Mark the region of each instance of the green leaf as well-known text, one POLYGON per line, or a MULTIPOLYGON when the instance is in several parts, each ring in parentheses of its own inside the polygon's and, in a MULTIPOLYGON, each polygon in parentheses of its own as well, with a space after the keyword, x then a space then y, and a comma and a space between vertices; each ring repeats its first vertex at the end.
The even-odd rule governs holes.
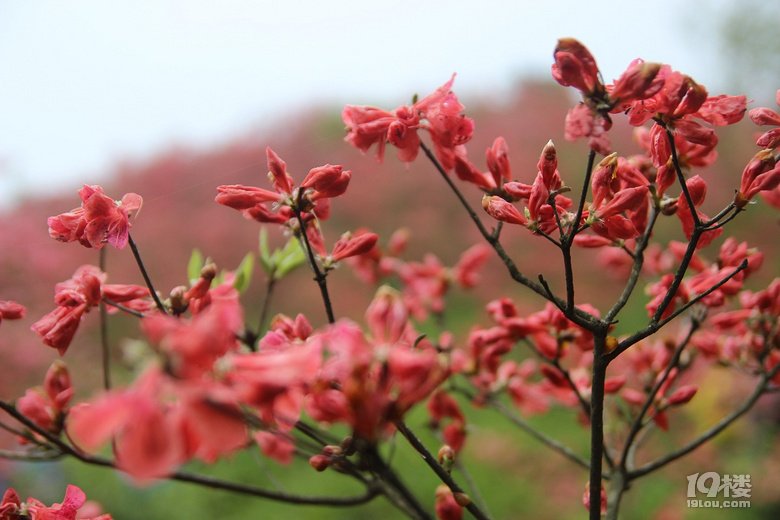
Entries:
POLYGON ((205 264, 204 259, 202 253, 198 249, 194 249, 189 260, 187 270, 187 276, 191 283, 194 283, 200 276, 201 271, 205 264))
POLYGON ((266 229, 263 227, 260 232, 259 239, 259 252, 260 254, 258 260, 262 268, 268 275, 273 277, 277 267, 276 262, 272 255, 270 254, 268 246, 268 241, 266 229))
POLYGON ((275 251, 275 257, 277 252, 279 253, 276 273, 275 278, 280 279, 296 268, 302 265, 306 262, 306 255, 297 238, 291 237, 281 251, 275 251))
POLYGON ((250 252, 245 255, 237 269, 234 272, 236 276, 236 279, 233 286, 241 293, 245 292, 251 281, 255 258, 253 253, 250 252))

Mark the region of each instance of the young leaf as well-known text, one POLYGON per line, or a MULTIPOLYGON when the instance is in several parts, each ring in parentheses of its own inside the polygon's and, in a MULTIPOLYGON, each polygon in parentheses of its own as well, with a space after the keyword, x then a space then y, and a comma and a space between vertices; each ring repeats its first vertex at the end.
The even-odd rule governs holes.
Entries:
POLYGON ((278 260, 275 278, 280 279, 296 268, 304 264, 306 260, 305 252, 296 238, 291 237, 282 250, 275 250, 275 258, 278 252, 278 260))
POLYGON ((250 252, 245 255, 237 269, 233 272, 236 276, 234 287, 242 294, 248 287, 250 283, 253 270, 255 257, 253 253, 250 252))
POLYGON ((204 259, 202 253, 198 249, 194 249, 189 260, 187 270, 187 276, 191 283, 192 283, 200 277, 201 271, 205 264, 204 259))

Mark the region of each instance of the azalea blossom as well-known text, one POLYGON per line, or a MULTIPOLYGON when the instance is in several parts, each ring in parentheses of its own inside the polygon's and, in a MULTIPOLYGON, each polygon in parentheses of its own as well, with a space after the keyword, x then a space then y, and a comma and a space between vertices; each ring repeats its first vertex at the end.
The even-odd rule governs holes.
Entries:
POLYGON ((106 284, 107 275, 95 266, 85 265, 78 268, 72 278, 55 286, 55 301, 57 308, 32 325, 32 330, 39 334, 45 344, 57 349, 61 356, 65 354, 78 328, 85 313, 98 306, 102 300, 109 300, 114 303, 121 303, 137 310, 148 310, 152 304, 145 298, 150 294, 147 288, 134 285, 106 284))
POLYGON ((300 211, 306 220, 313 215, 320 219, 327 219, 330 212, 329 199, 344 194, 351 178, 351 172, 343 169, 341 165, 326 165, 311 169, 297 189, 285 163, 270 147, 266 149, 267 163, 269 170, 268 177, 273 190, 241 185, 222 185, 217 188, 218 194, 214 200, 219 203, 242 212, 246 218, 260 222, 287 224, 295 217, 294 210, 300 211), (267 208, 267 203, 273 204, 271 209, 267 208))
POLYGON ((151 366, 129 387, 112 391, 71 409, 67 421, 68 433, 82 449, 93 450, 112 440, 118 467, 141 483, 170 475, 179 466, 194 456, 211 464, 220 456, 231 453, 246 446, 248 441, 246 426, 231 395, 213 383, 201 381, 196 384, 171 378, 157 367, 151 366))
POLYGON ((397 148, 399 159, 407 163, 413 161, 418 154, 421 143, 418 132, 421 129, 427 130, 433 141, 435 154, 444 169, 448 171, 454 167, 456 156, 461 146, 471 139, 474 129, 473 121, 462 113, 464 109, 451 89, 455 75, 451 79, 431 94, 409 106, 400 106, 392 113, 375 107, 347 105, 342 113, 342 119, 349 130, 345 140, 365 153, 372 145, 377 145, 377 160, 381 162, 384 156, 385 144, 389 142, 397 148))
POLYGON ((22 305, 13 301, 4 301, 0 300, 0 323, 3 320, 14 320, 24 318, 27 309, 22 305))
POLYGON ((78 192, 82 200, 82 206, 71 211, 48 219, 49 232, 50 236, 60 241, 67 242, 79 241, 83 246, 100 249, 107 243, 118 249, 124 248, 128 242, 133 219, 140 209, 142 204, 142 198, 134 193, 125 194, 120 201, 116 201, 105 195, 101 186, 96 185, 92 186, 86 185, 78 192))
MULTIPOLYGON (((19 398, 16 406, 19 411, 39 427, 55 434, 59 434, 69 403, 73 396, 74 391, 71 385, 69 372, 65 364, 60 361, 55 361, 47 371, 43 386, 28 389, 23 397, 19 398)), ((24 443, 28 442, 26 438, 19 438, 24 443)))
POLYGON ((109 520, 113 519, 109 513, 89 518, 84 517, 78 512, 86 505, 86 495, 78 486, 68 485, 62 503, 47 506, 35 498, 30 497, 23 503, 13 488, 7 489, 0 504, 0 520, 109 520))

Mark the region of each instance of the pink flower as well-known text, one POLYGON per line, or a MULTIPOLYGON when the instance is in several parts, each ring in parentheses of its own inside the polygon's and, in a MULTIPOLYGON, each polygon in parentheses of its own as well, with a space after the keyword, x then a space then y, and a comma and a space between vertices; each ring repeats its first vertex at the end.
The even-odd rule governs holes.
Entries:
POLYGON ((212 463, 218 456, 234 452, 247 444, 248 439, 243 419, 229 392, 203 379, 194 384, 172 378, 157 367, 150 367, 130 387, 114 390, 92 401, 72 408, 68 416, 68 433, 80 447, 92 451, 112 439, 118 467, 140 482, 168 476, 181 464, 193 456, 212 463))
POLYGON ((471 288, 475 286, 479 280, 479 270, 485 265, 491 254, 491 249, 487 246, 483 244, 478 244, 473 246, 463 253, 458 262, 453 268, 453 277, 463 288, 471 288))
MULTIPOLYGON (((704 214, 695 208, 704 202, 706 194, 707 188, 705 181, 697 175, 688 179, 686 183, 694 208, 690 208, 686 197, 682 194, 678 197, 677 210, 676 214, 681 221, 684 233, 689 240, 692 236, 694 228, 693 211, 695 210, 701 221, 705 221, 709 218, 704 214)), ((723 233, 723 227, 705 231, 697 244, 697 249, 704 248, 723 233)))
POLYGON ((559 39, 554 52, 555 61, 552 67, 552 74, 554 79, 563 86, 573 86, 582 92, 584 96, 591 96, 603 88, 599 78, 600 73, 595 60, 587 48, 578 41, 572 38, 559 39))
POLYGON ((740 188, 735 198, 735 204, 741 208, 747 205, 752 198, 760 192, 774 190, 780 183, 780 168, 775 163, 774 153, 771 149, 765 148, 758 152, 754 157, 746 166, 742 175, 740 188))
POLYGON ((667 404, 672 405, 678 405, 683 404, 689 402, 692 398, 697 392, 698 388, 694 385, 684 385, 677 389, 672 395, 667 398, 667 404))
POLYGON ((371 233, 363 233, 358 235, 345 234, 341 238, 335 245, 333 250, 329 257, 334 263, 347 258, 368 253, 375 245, 378 239, 378 235, 371 233))
POLYGON ((226 354, 238 349, 238 341, 236 337, 242 326, 242 310, 237 300, 238 294, 234 291, 229 295, 220 299, 212 300, 210 304, 196 313, 190 321, 175 317, 156 314, 143 318, 141 325, 144 333, 154 347, 167 358, 166 362, 171 372, 181 378, 197 378, 210 371, 215 361, 226 354))
POLYGON ((515 206, 500 197, 494 196, 490 197, 485 195, 482 200, 483 209, 492 217, 497 220, 513 224, 525 226, 529 223, 528 219, 523 215, 519 211, 515 206))
MULTIPOLYGON (((395 343, 389 344, 367 339, 358 326, 346 321, 339 321, 320 334, 312 337, 324 346, 327 352, 325 363, 307 398, 306 405, 307 412, 317 420, 332 422, 337 421, 346 422, 353 430, 354 434, 368 442, 374 443, 392 429, 392 422, 403 417, 410 408, 434 390, 448 375, 435 350, 418 345, 415 349, 406 339, 406 334, 395 343)), ((403 316, 397 316, 396 312, 386 313, 379 312, 374 318, 393 320, 383 325, 373 325, 375 333, 387 339, 394 339, 403 328, 403 316)))
POLYGON ((10 320, 14 320, 24 318, 26 312, 26 308, 20 304, 13 301, 4 301, 0 300, 0 323, 3 319, 10 320))
POLYGON ((69 403, 73 395, 74 391, 71 385, 68 369, 61 361, 55 361, 50 367, 46 374, 43 386, 27 390, 24 396, 18 399, 17 408, 20 412, 40 427, 58 435, 62 427, 62 422, 69 403))
POLYGON ((461 520, 463 517, 463 507, 457 503, 453 494, 449 487, 445 484, 441 484, 436 488, 435 495, 435 512, 438 520, 461 520))
POLYGON ((269 178, 274 191, 256 187, 240 185, 222 185, 217 188, 218 194, 215 198, 216 202, 240 211, 248 219, 264 223, 274 223, 287 224, 291 219, 295 220, 295 210, 299 211, 307 224, 313 215, 322 220, 327 219, 330 213, 330 198, 342 195, 346 190, 351 178, 351 172, 343 170, 342 166, 330 164, 311 169, 299 187, 295 188, 294 180, 287 171, 286 164, 270 147, 266 151, 269 178), (275 213, 265 205, 270 202, 275 213))
POLYGON ((496 186, 500 185, 505 181, 512 181, 511 167, 509 163, 507 143, 503 137, 497 137, 491 147, 486 151, 486 159, 487 165, 496 186))
MULTIPOLYGON (((769 125, 770 126, 780 126, 780 115, 774 110, 763 107, 752 109, 749 113, 749 117, 756 125, 761 126, 769 125)), ((780 128, 773 128, 766 132, 758 138, 756 144, 764 148, 774 149, 780 145, 780 128)), ((776 96, 777 105, 780 105, 780 90, 778 90, 776 96)))
MULTIPOLYGON (((57 349, 61 356, 65 353, 72 340, 84 314, 99 304, 104 297, 115 303, 129 303, 132 307, 142 298, 148 296, 148 289, 138 286, 105 284, 106 276, 99 268, 89 265, 85 265, 78 268, 72 278, 55 286, 55 302, 58 306, 55 310, 45 316, 32 325, 31 329, 41 336, 45 344, 57 349)), ((142 304, 141 308, 148 308, 147 304, 142 304)))
POLYGON ((67 242, 78 241, 84 246, 100 249, 107 243, 118 249, 124 248, 129 239, 129 230, 132 226, 131 219, 140 209, 142 202, 141 197, 134 193, 125 194, 121 201, 115 201, 104 194, 102 187, 85 185, 79 192, 82 202, 81 207, 71 211, 48 219, 49 232, 52 237, 60 241, 67 242))
POLYGON ((349 135, 344 139, 365 153, 373 144, 377 144, 377 161, 382 162, 384 155, 385 144, 388 138, 388 132, 391 125, 397 119, 392 113, 373 107, 347 105, 342 112, 342 119, 347 127, 349 135))
POLYGON ((79 511, 86 503, 86 496, 82 490, 76 486, 68 485, 62 504, 54 504, 48 507, 39 501, 31 497, 24 503, 21 502, 16 491, 12 488, 7 489, 0 504, 0 520, 74 520, 78 519, 87 520, 111 520, 111 515, 107 514, 88 519, 82 515, 79 511))
POLYGON ((373 144, 377 144, 377 160, 381 162, 384 156, 385 143, 388 141, 397 148, 399 160, 410 162, 416 158, 420 146, 419 129, 426 129, 432 138, 436 155, 445 170, 450 171, 454 167, 456 152, 459 146, 471 139, 474 128, 473 121, 461 113, 464 109, 451 89, 454 78, 454 73, 452 78, 434 92, 410 106, 401 106, 393 113, 374 107, 347 105, 342 113, 342 118, 348 129, 346 140, 365 153, 373 144))
POLYGON ((613 109, 619 111, 632 102, 646 99, 656 94, 664 86, 664 79, 658 77, 661 67, 659 63, 650 63, 639 60, 634 60, 629 66, 619 79, 614 82, 612 86, 608 87, 610 98, 617 108, 613 109))
POLYGON ((611 127, 611 123, 603 117, 597 116, 591 108, 583 103, 568 111, 565 121, 565 129, 564 138, 568 141, 573 142, 580 138, 587 137, 589 141, 589 148, 603 155, 609 155, 611 152, 611 147, 607 132, 611 127))

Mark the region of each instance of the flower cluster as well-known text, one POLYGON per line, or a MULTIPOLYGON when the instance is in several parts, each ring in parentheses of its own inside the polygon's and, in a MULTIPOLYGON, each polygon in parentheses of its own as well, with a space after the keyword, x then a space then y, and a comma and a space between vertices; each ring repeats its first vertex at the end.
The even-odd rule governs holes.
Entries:
POLYGON ((61 356, 66 352, 80 324, 84 314, 104 301, 125 305, 129 308, 141 311, 148 310, 152 305, 146 298, 149 294, 148 288, 132 285, 106 284, 107 275, 93 265, 84 265, 77 269, 72 278, 55 286, 55 301, 57 308, 33 324, 32 328, 43 340, 45 344, 58 350, 61 356))
POLYGON ((350 234, 343 235, 336 243, 332 252, 328 254, 325 249, 323 237, 318 221, 326 220, 330 214, 330 199, 344 194, 348 186, 352 173, 339 165, 326 165, 312 169, 297 188, 293 179, 287 171, 286 163, 269 147, 266 151, 269 175, 273 190, 241 185, 224 185, 218 187, 218 194, 215 199, 219 203, 240 211, 248 219, 263 223, 276 223, 285 225, 297 235, 304 229, 306 238, 323 261, 323 268, 328 269, 339 260, 367 252, 376 241, 377 235, 367 234, 355 238, 350 234), (267 207, 267 203, 272 203, 275 213, 267 207))
POLYGON ((47 506, 35 498, 30 497, 25 502, 21 501, 16 491, 12 488, 7 489, 0 504, 0 520, 74 520, 78 519, 85 520, 111 520, 112 516, 108 514, 100 514, 94 510, 100 509, 95 504, 87 502, 84 492, 78 486, 68 485, 66 491, 63 503, 47 506))
POLYGON ((421 143, 418 131, 422 129, 427 130, 434 144, 436 155, 444 168, 449 171, 454 167, 459 148, 471 139, 474 129, 474 121, 461 113, 464 109, 451 89, 455 76, 431 94, 409 106, 402 105, 392 113, 376 107, 347 105, 342 114, 342 118, 348 129, 346 140, 364 152, 377 144, 377 160, 382 161, 387 141, 396 147, 399 159, 404 162, 412 162, 418 155, 421 143))
POLYGON ((116 201, 105 195, 101 186, 84 186, 79 192, 82 202, 81 206, 71 211, 48 219, 49 232, 52 237, 60 241, 67 242, 77 241, 86 247, 100 249, 107 243, 118 249, 122 249, 127 245, 129 238, 129 230, 132 226, 132 220, 142 206, 142 198, 134 193, 125 194, 120 201, 116 201))

